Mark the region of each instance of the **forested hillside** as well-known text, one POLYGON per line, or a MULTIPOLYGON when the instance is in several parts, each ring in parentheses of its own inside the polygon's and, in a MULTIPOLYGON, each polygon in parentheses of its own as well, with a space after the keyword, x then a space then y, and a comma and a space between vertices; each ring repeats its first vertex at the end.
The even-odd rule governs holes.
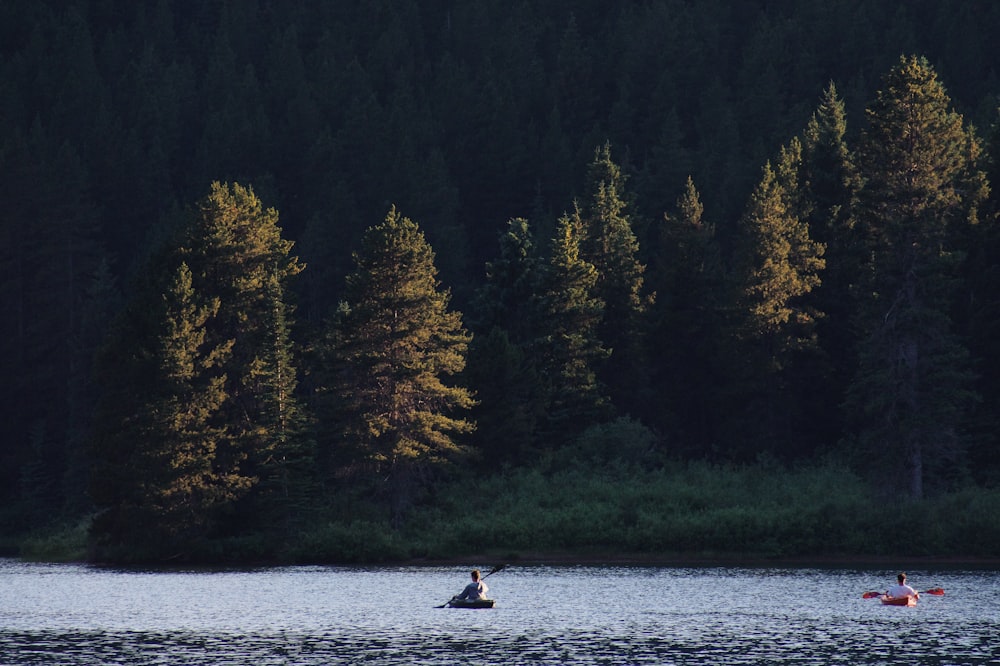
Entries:
POLYGON ((0 534, 15 535, 82 519, 91 525, 94 553, 121 558, 190 553, 190 544, 260 533, 298 535, 311 520, 349 524, 357 515, 401 529, 415 508, 448 507, 453 481, 512 469, 559 475, 567 468, 661 470, 667 465, 841 465, 862 480, 878 479, 880 498, 919 500, 967 488, 996 489, 1000 391, 998 242, 1000 5, 990 2, 598 1, 380 0, 352 2, 8 0, 0 5, 0 313, 0 534))

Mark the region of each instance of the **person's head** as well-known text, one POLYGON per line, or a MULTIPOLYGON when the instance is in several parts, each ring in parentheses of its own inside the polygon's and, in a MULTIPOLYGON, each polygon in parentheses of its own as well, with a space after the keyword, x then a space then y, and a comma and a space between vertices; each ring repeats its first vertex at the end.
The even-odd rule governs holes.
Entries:
POLYGON ((480 579, 480 571, 477 569, 471 571, 471 579, 477 583, 480 579))
POLYGON ((906 573, 899 573, 897 577, 898 583, 901 585, 905 584, 907 578, 906 573))

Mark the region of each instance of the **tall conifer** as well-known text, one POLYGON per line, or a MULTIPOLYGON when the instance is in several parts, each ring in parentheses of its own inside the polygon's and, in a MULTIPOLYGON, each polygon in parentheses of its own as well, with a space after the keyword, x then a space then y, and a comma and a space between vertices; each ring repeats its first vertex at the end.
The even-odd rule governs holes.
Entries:
POLYGON ((658 296, 650 309, 651 331, 648 341, 652 385, 659 402, 652 423, 678 446, 700 454, 711 444, 718 419, 711 415, 720 404, 717 395, 722 378, 720 356, 722 312, 723 267, 713 224, 704 219, 704 207, 693 179, 688 177, 684 190, 671 212, 665 214, 655 237, 655 252, 651 255, 650 278, 658 296))
POLYGON ((480 330, 488 330, 496 325, 507 330, 510 338, 517 344, 523 345, 536 338, 540 292, 542 276, 542 266, 535 243, 533 230, 526 219, 516 218, 508 221, 507 229, 499 234, 499 253, 496 259, 486 264, 486 281, 476 294, 473 324, 480 330))
POLYGON ((272 529, 274 515, 288 516, 289 499, 301 490, 310 453, 302 415, 295 396, 296 371, 291 352, 289 307, 284 296, 286 282, 303 268, 290 254, 291 242, 282 239, 276 210, 266 210, 250 188, 215 183, 190 217, 177 246, 168 246, 151 261, 133 298, 106 345, 100 365, 102 400, 95 431, 93 448, 96 464, 91 488, 102 516, 95 522, 95 534, 105 547, 172 549, 146 555, 161 556, 189 553, 197 541, 244 529, 272 529), (293 481, 287 473, 292 466, 301 475, 293 481), (150 544, 145 532, 158 536, 160 543, 150 544))
POLYGON ((478 332, 470 347, 466 375, 480 402, 473 412, 478 426, 476 441, 488 462, 521 462, 527 450, 534 445, 537 427, 544 409, 539 366, 537 338, 540 321, 542 268, 528 221, 522 218, 509 220, 507 229, 499 235, 499 256, 486 266, 486 281, 476 294, 474 325, 478 332))
POLYGON ((791 444, 795 434, 791 415, 796 413, 793 398, 798 397, 794 366, 797 352, 814 347, 816 312, 806 297, 820 282, 820 273, 824 266, 824 246, 811 239, 807 223, 796 214, 798 194, 794 163, 800 154, 800 145, 794 140, 783 152, 777 173, 769 163, 764 167, 761 180, 752 195, 742 221, 746 245, 743 267, 742 307, 744 320, 742 335, 746 351, 744 370, 757 385, 749 391, 746 406, 756 412, 750 419, 760 429, 760 445, 791 444))
POLYGON ((803 134, 801 168, 799 174, 800 193, 805 205, 802 212, 807 216, 811 235, 826 246, 824 257, 826 261, 821 284, 815 289, 812 299, 817 309, 825 315, 817 321, 817 341, 824 357, 821 369, 816 375, 824 380, 812 382, 820 394, 821 410, 817 424, 835 442, 843 432, 843 415, 841 407, 850 376, 857 364, 856 355, 857 341, 854 320, 862 290, 860 286, 866 273, 865 245, 856 220, 856 208, 860 179, 853 154, 846 143, 846 111, 834 84, 830 82, 803 134))
POLYGON ((540 329, 539 351, 542 374, 548 384, 546 442, 550 447, 563 442, 589 425, 600 422, 609 415, 610 406, 605 389, 598 379, 595 368, 610 355, 599 339, 599 327, 604 311, 604 303, 594 292, 599 275, 593 265, 582 258, 580 247, 584 224, 577 206, 571 215, 565 215, 559 220, 546 277, 543 300, 543 319, 540 329))
POLYGON ((903 57, 887 75, 868 111, 869 126, 863 135, 860 165, 866 183, 861 192, 860 216, 871 239, 868 298, 861 319, 864 335, 860 368, 852 387, 852 402, 860 441, 886 465, 899 469, 910 497, 923 497, 927 466, 951 460, 954 464, 962 449, 962 427, 973 398, 968 352, 955 335, 951 316, 956 275, 962 249, 955 241, 965 235, 952 233, 974 219, 982 187, 967 187, 982 178, 971 159, 970 137, 959 114, 950 109, 950 98, 925 58, 903 57))
POLYGON ((94 442, 95 467, 90 491, 100 512, 93 525, 102 556, 155 558, 181 555, 195 541, 211 535, 222 508, 244 493, 253 482, 234 466, 220 465, 216 452, 227 436, 227 427, 216 418, 226 398, 222 366, 232 352, 232 339, 215 346, 206 345, 206 326, 219 310, 218 298, 203 303, 194 288, 191 270, 182 262, 159 298, 131 305, 102 354, 102 374, 104 394, 94 442))
POLYGON ((646 416, 644 406, 648 401, 648 364, 645 355, 646 314, 652 298, 644 290, 645 265, 639 260, 639 244, 626 209, 625 177, 620 168, 611 158, 609 143, 596 150, 587 175, 591 198, 582 207, 582 234, 580 244, 580 256, 597 270, 593 294, 605 304, 597 334, 610 353, 609 359, 598 366, 598 373, 610 392, 611 398, 618 410, 646 416))
POLYGON ((266 208, 251 188, 237 184, 213 183, 209 194, 200 201, 179 254, 191 265, 196 287, 207 297, 217 297, 221 305, 207 332, 210 345, 230 339, 235 340, 231 356, 225 365, 227 398, 218 417, 229 426, 230 438, 219 450, 220 457, 261 482, 254 495, 289 492, 288 465, 305 470, 309 453, 301 408, 294 391, 298 379, 290 340, 291 307, 286 294, 290 280, 305 268, 291 253, 293 242, 283 238, 276 209, 266 208))
POLYGON ((422 475, 464 451, 459 437, 474 430, 474 424, 460 414, 475 405, 470 391, 447 380, 464 370, 470 335, 463 326, 460 312, 449 309, 450 293, 438 283, 433 251, 415 222, 399 214, 393 206, 382 223, 367 230, 360 251, 355 254, 356 270, 348 276, 345 300, 336 318, 331 358, 335 368, 327 394, 338 403, 341 445, 350 446, 366 467, 389 481, 394 521, 400 522, 420 487, 422 475))

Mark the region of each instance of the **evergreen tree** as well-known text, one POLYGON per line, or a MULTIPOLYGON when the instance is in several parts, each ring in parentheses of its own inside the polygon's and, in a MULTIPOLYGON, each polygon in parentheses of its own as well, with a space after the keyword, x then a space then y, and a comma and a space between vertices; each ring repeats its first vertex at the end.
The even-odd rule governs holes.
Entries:
POLYGON ((507 330, 510 338, 519 345, 525 345, 536 337, 542 269, 535 244, 533 232, 527 220, 520 218, 508 220, 507 229, 499 235, 499 253, 496 259, 486 264, 486 281, 477 292, 473 311, 474 315, 473 325, 477 330, 486 331, 495 326, 501 326, 507 330))
POLYGON ((830 83, 803 134, 801 168, 798 177, 803 204, 800 213, 808 219, 810 235, 826 246, 826 263, 821 282, 815 289, 812 299, 818 311, 823 313, 816 326, 818 343, 825 356, 820 382, 812 382, 822 394, 820 402, 828 406, 818 423, 824 432, 839 433, 843 431, 843 416, 840 409, 852 371, 857 365, 856 355, 857 341, 853 322, 858 306, 867 257, 855 216, 858 192, 861 184, 854 157, 846 143, 846 114, 834 84, 830 83))
POLYGON ((597 336, 610 352, 609 359, 599 367, 599 375, 609 390, 612 401, 620 411, 646 416, 648 401, 648 362, 644 355, 646 314, 652 297, 643 293, 645 266, 639 260, 639 244, 626 211, 625 178, 618 165, 611 160, 609 143, 597 149, 588 171, 591 199, 582 211, 581 259, 593 265, 597 275, 593 293, 604 305, 597 336))
POLYGON ((101 355, 103 399, 94 442, 94 469, 90 492, 99 511, 92 528, 100 551, 104 557, 163 558, 184 553, 195 541, 211 536, 223 508, 251 487, 252 479, 240 473, 239 468, 220 459, 217 453, 227 437, 227 425, 218 423, 218 414, 227 397, 222 366, 231 354, 233 339, 213 347, 207 342, 206 327, 219 310, 218 298, 203 304, 194 288, 191 270, 182 262, 160 298, 131 304, 101 355))
POLYGON ((137 447, 139 473, 135 477, 140 486, 139 504, 152 507, 151 521, 140 521, 154 532, 183 533, 209 524, 216 504, 230 501, 250 486, 252 480, 235 469, 219 466, 215 455, 219 443, 224 441, 228 423, 218 423, 216 417, 227 397, 225 390, 226 375, 220 372, 231 353, 234 340, 226 340, 214 347, 206 347, 206 325, 218 313, 220 304, 217 298, 204 305, 199 304, 190 269, 182 262, 172 284, 164 295, 163 328, 154 351, 158 366, 158 390, 148 405, 149 428, 137 447))
POLYGON ((796 215, 797 184, 794 179, 800 147, 796 140, 783 153, 778 174, 769 163, 764 166, 761 180, 753 193, 741 223, 746 237, 746 254, 743 267, 743 339, 749 352, 745 358, 744 369, 756 385, 747 404, 756 413, 753 417, 763 442, 790 443, 794 441, 793 415, 798 412, 793 406, 800 385, 795 384, 793 365, 796 353, 815 345, 815 323, 817 314, 805 298, 820 282, 820 273, 824 267, 823 246, 810 238, 807 223, 796 215))
POLYGON ((336 401, 342 418, 336 426, 343 446, 351 447, 365 467, 388 480, 394 520, 398 525, 420 487, 421 476, 464 450, 457 437, 472 431, 475 424, 456 414, 475 405, 468 389, 448 384, 446 378, 464 370, 470 335, 463 327, 460 312, 449 310, 450 293, 440 288, 433 251, 415 222, 401 216, 393 206, 382 223, 367 230, 360 251, 355 254, 356 270, 348 276, 345 298, 335 323, 332 378, 326 392, 336 401))
POLYGON ((651 309, 651 334, 648 339, 652 386, 658 399, 658 409, 652 423, 681 449, 701 453, 711 446, 718 420, 713 414, 719 403, 715 396, 725 379, 719 353, 723 340, 719 339, 722 323, 723 267, 713 224, 704 220, 704 210, 699 193, 689 176, 684 191, 677 201, 673 211, 665 214, 655 237, 655 252, 651 255, 650 278, 658 296, 651 309))
MULTIPOLYGON (((290 488, 289 467, 306 472, 311 455, 305 431, 305 418, 295 393, 297 374, 290 335, 292 308, 287 296, 287 284, 305 268, 290 253, 294 243, 283 238, 276 209, 265 209, 252 189, 236 184, 213 183, 210 194, 200 201, 179 255, 191 265, 196 287, 207 298, 218 297, 220 308, 207 332, 209 345, 218 345, 229 339, 235 340, 231 356, 224 365, 227 399, 220 409, 219 419, 228 426, 231 437, 220 449, 219 455, 230 459, 227 464, 239 465, 259 483, 255 491, 257 500, 275 508, 273 493, 287 499, 290 488)), ((267 518, 256 509, 257 519, 267 518)))
MULTIPOLYGON (((828 245, 828 256, 844 256, 841 262, 858 254, 850 250, 855 222, 853 216, 860 180, 854 157, 846 142, 847 125, 844 103, 838 95, 835 85, 831 82, 821 97, 821 102, 809 121, 803 136, 800 184, 809 201, 809 212, 810 229, 816 239, 828 245)), ((834 269, 832 258, 825 272, 824 283, 819 289, 825 291, 832 288, 831 282, 834 269)))
POLYGON ((609 353, 598 338, 598 330, 604 311, 604 302, 593 293, 599 277, 594 266, 582 258, 580 247, 584 224, 578 206, 571 215, 565 215, 559 220, 543 292, 541 336, 538 342, 541 374, 547 383, 547 423, 543 429, 543 445, 551 447, 567 441, 590 425, 602 422, 610 413, 610 406, 605 390, 598 380, 595 367, 608 358, 609 353))
MULTIPOLYGON (((291 242, 282 239, 274 209, 265 210, 250 188, 215 183, 190 218, 179 246, 167 246, 147 267, 144 280, 103 351, 99 374, 102 402, 95 430, 92 493, 102 512, 94 527, 99 543, 108 548, 190 550, 200 540, 222 536, 227 532, 274 527, 274 517, 286 517, 302 490, 310 457, 302 413, 294 393, 296 378, 289 333, 290 307, 284 299, 285 283, 303 268, 290 256, 291 242)), ((164 556, 174 553, 160 550, 145 555, 164 556)))
POLYGON ((290 328, 292 308, 285 294, 286 289, 275 272, 266 277, 265 295, 266 307, 260 322, 267 332, 260 349, 261 353, 251 364, 249 376, 253 390, 259 394, 261 440, 264 445, 256 455, 259 462, 261 496, 258 500, 258 510, 289 526, 299 525, 307 515, 305 509, 315 496, 314 443, 310 437, 311 420, 298 398, 298 370, 290 328))
POLYGON ((527 219, 517 218, 509 221, 507 230, 499 235, 499 256, 486 266, 486 282, 476 293, 473 326, 479 332, 470 346, 466 378, 480 401, 472 413, 478 425, 476 442, 488 462, 523 462, 525 453, 534 445, 536 432, 544 408, 541 381, 538 375, 537 341, 540 312, 542 268, 535 248, 533 234, 527 219))
POLYGON ((983 187, 969 187, 982 178, 971 158, 970 137, 960 115, 950 109, 950 98, 925 58, 903 57, 887 75, 868 111, 869 126, 863 135, 860 166, 866 184, 861 192, 860 216, 871 239, 870 283, 865 290, 872 295, 862 311, 863 341, 859 371, 853 383, 851 398, 859 440, 874 460, 906 470, 906 490, 913 499, 924 496, 925 469, 930 465, 940 472, 960 460, 965 419, 974 398, 967 351, 955 334, 951 317, 957 268, 962 249, 955 241, 967 236, 957 232, 974 218, 983 187))
POLYGON ((762 178, 752 196, 742 222, 749 239, 747 271, 744 292, 748 318, 748 336, 764 340, 773 368, 780 369, 783 365, 782 358, 785 352, 813 343, 816 314, 800 299, 820 283, 819 274, 825 263, 822 257, 825 248, 809 237, 808 226, 793 213, 790 194, 768 163, 763 169, 762 178))

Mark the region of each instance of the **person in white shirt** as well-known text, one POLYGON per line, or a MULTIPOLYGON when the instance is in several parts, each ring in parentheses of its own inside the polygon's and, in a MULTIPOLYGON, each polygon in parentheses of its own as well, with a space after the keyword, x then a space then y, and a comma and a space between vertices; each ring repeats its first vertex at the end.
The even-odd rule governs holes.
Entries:
POLYGON ((917 591, 906 583, 907 578, 906 573, 900 573, 897 577, 898 584, 891 587, 886 591, 886 596, 896 598, 910 596, 920 597, 917 591))
POLYGON ((486 584, 481 579, 480 571, 478 569, 471 571, 471 582, 466 586, 461 594, 452 599, 455 600, 466 600, 473 601, 482 600, 487 598, 488 588, 486 584))

